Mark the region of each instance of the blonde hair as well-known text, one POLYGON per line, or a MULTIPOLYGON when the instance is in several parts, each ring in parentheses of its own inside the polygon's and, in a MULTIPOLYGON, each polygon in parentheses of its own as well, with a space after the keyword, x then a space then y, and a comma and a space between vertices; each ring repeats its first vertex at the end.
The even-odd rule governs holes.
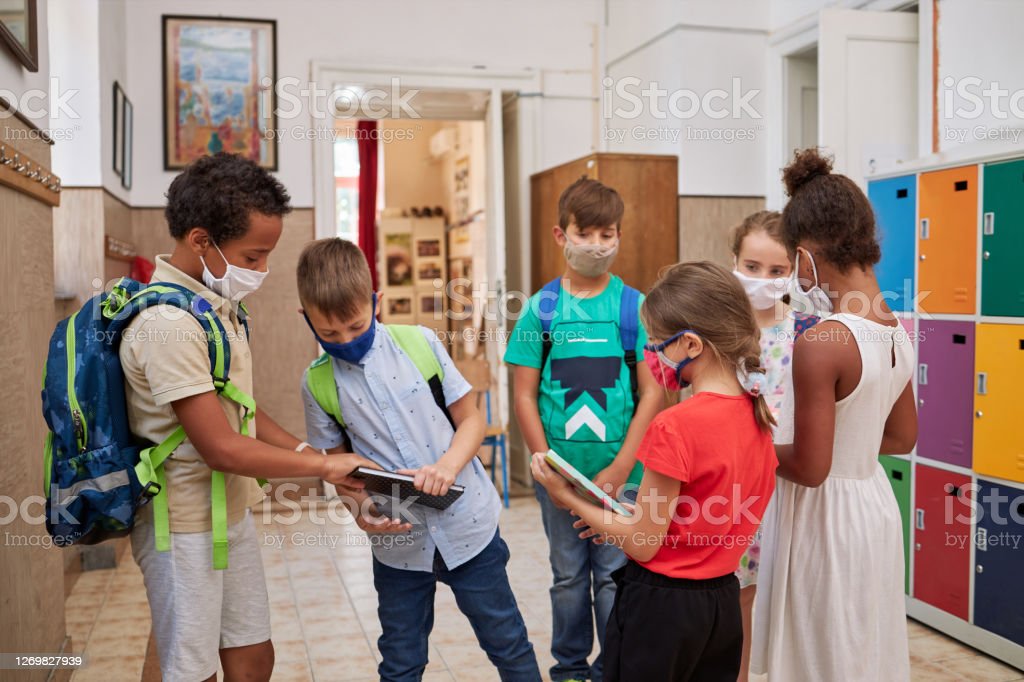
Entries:
MULTIPOLYGON (((675 264, 663 271, 642 305, 641 316, 649 335, 659 338, 667 338, 683 329, 692 329, 712 351, 720 363, 734 371, 746 373, 760 373, 764 371, 761 363, 760 332, 747 296, 736 277, 721 266, 708 261, 694 261, 675 264)), ((767 431, 776 422, 763 395, 754 396, 755 417, 760 429, 767 431)))
POLYGON ((304 248, 299 258, 297 269, 298 294, 304 308, 312 308, 343 323, 360 313, 362 306, 371 301, 373 292, 371 275, 365 256, 358 246, 350 241, 335 237, 313 241, 304 248))
POLYGON ((731 252, 737 259, 742 248, 743 240, 751 233, 757 231, 764 231, 771 239, 786 247, 782 234, 781 214, 777 211, 763 210, 749 215, 739 224, 732 228, 731 235, 731 252))

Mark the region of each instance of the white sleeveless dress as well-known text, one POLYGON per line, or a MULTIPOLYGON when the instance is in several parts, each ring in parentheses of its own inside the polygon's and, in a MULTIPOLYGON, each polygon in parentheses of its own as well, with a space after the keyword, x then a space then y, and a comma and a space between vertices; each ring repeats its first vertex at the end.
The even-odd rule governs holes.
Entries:
MULTIPOLYGON (((762 559, 754 617, 751 671, 767 675, 770 682, 874 682, 910 680, 904 593, 904 562, 901 518, 895 497, 878 457, 886 419, 912 375, 914 356, 911 342, 903 327, 889 327, 845 313, 824 318, 844 324, 856 338, 862 363, 861 379, 852 393, 837 403, 832 465, 829 475, 819 488, 809 488, 778 477, 776 491, 763 520, 762 559)), ((793 391, 786 390, 776 443, 793 442, 793 391)))

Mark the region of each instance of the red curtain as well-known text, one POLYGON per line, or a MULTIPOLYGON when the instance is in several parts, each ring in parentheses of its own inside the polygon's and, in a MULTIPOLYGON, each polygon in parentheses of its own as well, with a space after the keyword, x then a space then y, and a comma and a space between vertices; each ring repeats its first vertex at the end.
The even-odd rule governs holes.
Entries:
POLYGON ((378 162, 377 120, 360 120, 357 125, 357 139, 359 162, 359 206, 358 243, 368 262, 374 289, 378 286, 376 250, 376 218, 378 162))

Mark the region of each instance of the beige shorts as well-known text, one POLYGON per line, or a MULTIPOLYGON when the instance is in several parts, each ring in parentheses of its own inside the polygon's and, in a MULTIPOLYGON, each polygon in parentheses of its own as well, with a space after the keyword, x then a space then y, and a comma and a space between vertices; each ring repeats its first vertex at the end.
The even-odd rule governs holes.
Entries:
POLYGON ((152 617, 152 626, 159 655, 163 680, 167 682, 203 680, 218 672, 219 650, 264 642, 271 638, 269 604, 258 538, 251 510, 239 522, 228 528, 228 569, 215 571, 212 566, 212 538, 210 532, 171 534, 171 549, 167 552, 156 552, 149 509, 143 509, 131 534, 133 557, 142 570, 152 617))

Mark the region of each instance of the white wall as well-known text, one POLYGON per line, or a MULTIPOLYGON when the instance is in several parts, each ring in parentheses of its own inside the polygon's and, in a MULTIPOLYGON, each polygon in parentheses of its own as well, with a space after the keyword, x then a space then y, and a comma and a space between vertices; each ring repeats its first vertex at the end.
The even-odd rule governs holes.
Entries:
POLYGON ((37 16, 38 34, 38 72, 30 72, 4 48, 0 48, 0 94, 38 127, 45 130, 49 127, 49 89, 50 61, 48 51, 47 27, 48 19, 47 2, 38 2, 37 16), (22 99, 28 94, 39 95, 26 99, 22 99))
POLYGON ((58 140, 53 149, 53 166, 65 186, 82 187, 103 187, 127 203, 131 194, 121 186, 121 179, 113 172, 113 82, 118 81, 134 105, 134 97, 127 79, 127 57, 124 40, 126 0, 49 0, 50 64, 54 81, 50 100, 56 102, 59 91, 76 90, 67 100, 72 111, 52 110, 48 122, 58 140))
POLYGON ((939 116, 938 123, 940 152, 966 145, 983 146, 987 141, 1006 143, 1024 147, 1024 72, 1020 66, 1024 58, 1024 44, 1020 39, 1020 31, 1024 23, 1024 3, 1001 0, 942 0, 939 5, 938 43, 939 48, 938 97, 939 116), (982 92, 990 88, 1005 91, 992 100, 982 92))
POLYGON ((633 4, 618 0, 610 4, 607 45, 609 56, 601 114, 601 135, 607 151, 679 155, 680 159, 679 193, 690 195, 764 195, 765 128, 772 123, 765 118, 764 100, 767 4, 749 1, 730 3, 655 3, 652 15, 636 12, 633 4), (654 105, 641 95, 642 89, 656 87, 665 92, 654 105), (716 90, 727 93, 695 108, 692 97, 703 99, 716 90), (681 93, 675 113, 669 106, 673 93, 681 93), (621 89, 643 100, 640 106, 621 89))
MULTIPOLYGON (((448 66, 466 68, 479 65, 492 69, 532 69, 554 75, 567 74, 572 83, 593 82, 594 36, 604 8, 600 0, 477 2, 466 0, 438 0, 427 3, 410 0, 380 0, 373 2, 239 0, 127 2, 125 33, 128 81, 135 106, 135 182, 131 200, 134 205, 160 206, 173 173, 163 171, 161 91, 161 15, 166 13, 234 16, 277 19, 277 76, 309 80, 311 59, 352 66, 383 65, 407 69, 448 66)), ((540 168, 590 153, 593 145, 593 99, 561 98, 560 83, 545 87, 538 143, 540 168)), ((312 141, 288 139, 291 134, 308 129, 313 122, 305 110, 298 118, 277 121, 286 138, 279 144, 279 176, 291 192, 295 207, 313 206, 312 141)))
MULTIPOLYGON (((101 154, 95 158, 100 164, 102 183, 107 190, 127 203, 131 200, 131 193, 122 187, 121 178, 113 172, 113 82, 118 81, 134 108, 135 114, 134 130, 139 128, 137 114, 139 102, 132 83, 128 82, 128 56, 124 49, 124 37, 126 33, 126 12, 127 0, 99 0, 99 72, 100 118, 101 154)), ((136 149, 133 154, 133 161, 138 160, 139 156, 136 149)), ((138 140, 138 134, 134 133, 133 140, 138 140)))

